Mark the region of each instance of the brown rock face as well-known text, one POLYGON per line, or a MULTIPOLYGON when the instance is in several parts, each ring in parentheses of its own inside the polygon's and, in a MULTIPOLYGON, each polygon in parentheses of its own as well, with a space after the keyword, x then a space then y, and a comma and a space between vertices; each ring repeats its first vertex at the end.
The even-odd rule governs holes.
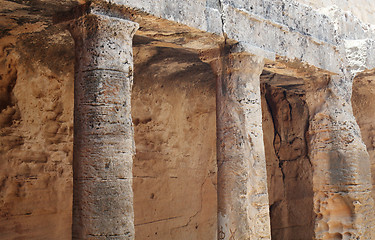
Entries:
POLYGON ((263 126, 268 178, 269 194, 272 235, 272 239, 312 239, 313 235, 313 210, 312 171, 308 156, 306 141, 306 132, 308 128, 309 113, 305 101, 305 96, 303 92, 297 92, 274 86, 267 84, 262 84, 262 96, 263 126))
MULTIPOLYGON (((311 3, 315 8, 341 2, 337 0, 261 0, 217 0, 187 1, 165 0, 65 0, 0 0, 0 239, 63 240, 74 239, 233 240, 263 239, 290 240, 371 240, 375 239, 375 149, 374 70, 366 70, 355 77, 353 89, 350 75, 374 66, 374 27, 362 23, 351 15, 336 8, 313 9, 297 2, 311 3), (73 32, 76 43, 62 25, 89 11, 96 11, 97 16, 90 15, 78 24, 73 32), (233 50, 230 54, 219 47, 224 45, 233 50), (141 25, 136 34, 134 21, 141 25), (73 198, 73 167, 75 185, 73 198), (74 55, 77 61, 74 72, 74 55)), ((347 0, 341 8, 349 10, 356 6, 373 6, 373 0, 347 0)), ((352 12, 367 22, 373 17, 375 8, 363 7, 352 12)))
POLYGON ((71 239, 72 173, 73 128, 73 44, 68 33, 60 29, 51 28, 38 34, 30 34, 19 39, 11 37, 2 39, 0 49, 0 176, 0 239, 71 239))
POLYGON ((353 94, 352 99, 353 109, 353 113, 356 119, 361 130, 362 139, 366 145, 368 153, 370 157, 371 170, 372 182, 372 189, 371 196, 375 201, 375 144, 374 140, 375 134, 375 123, 374 125, 375 113, 373 107, 375 103, 375 71, 367 71, 360 74, 354 79, 353 86, 353 94))
POLYGON ((135 132, 136 153, 134 161, 133 173, 134 177, 134 203, 136 239, 202 239, 212 240, 216 239, 216 214, 217 210, 216 183, 216 129, 215 98, 215 77, 208 64, 202 63, 196 54, 185 50, 170 48, 146 46, 146 39, 135 38, 135 63, 134 86, 132 94, 132 113, 135 132))
MULTIPOLYGON (((135 82, 132 94, 135 135, 137 154, 134 159, 135 227, 137 239, 216 239, 216 213, 217 209, 216 184, 216 150, 215 77, 208 65, 201 62, 196 54, 172 48, 148 48, 142 45, 135 48, 135 82)), ((10 39, 2 45, 1 76, 5 81, 1 81, 2 99, 0 149, 1 192, 0 197, 1 208, 0 227, 1 239, 71 239, 73 180, 72 172, 73 148, 73 101, 74 47, 72 38, 68 32, 52 28, 45 32, 33 35, 26 39, 10 39)))
POLYGON ((360 74, 354 79, 353 88, 352 105, 353 103, 353 113, 356 119, 361 130, 362 139, 366 145, 370 158, 371 169, 372 177, 372 196, 375 201, 375 143, 374 139, 375 135, 375 125, 374 121, 375 117, 375 111, 373 107, 375 103, 375 71, 367 71, 360 74))
POLYGON ((315 238, 322 239, 342 238, 351 239, 373 239, 373 230, 374 213, 373 215, 374 202, 371 196, 371 178, 370 159, 362 140, 359 127, 353 115, 351 104, 351 78, 345 80, 345 76, 333 76, 326 79, 320 79, 309 85, 306 100, 310 114, 309 137, 308 146, 313 169, 314 211, 316 215, 315 224, 315 238))

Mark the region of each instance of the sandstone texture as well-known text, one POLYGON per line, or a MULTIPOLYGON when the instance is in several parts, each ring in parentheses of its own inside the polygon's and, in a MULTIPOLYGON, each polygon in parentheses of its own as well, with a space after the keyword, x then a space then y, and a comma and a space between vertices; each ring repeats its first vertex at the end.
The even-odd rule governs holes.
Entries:
POLYGON ((70 225, 72 214, 72 171, 73 149, 73 44, 68 33, 61 29, 51 28, 46 36, 42 33, 25 36, 19 39, 7 37, 1 41, 1 78, 0 148, 0 177, 1 181, 0 214, 0 239, 70 239, 71 234, 70 225))
POLYGON ((134 161, 134 202, 136 239, 216 239, 216 149, 215 78, 208 64, 202 63, 197 55, 192 52, 180 49, 148 46, 142 39, 135 39, 135 56, 139 56, 135 61, 134 86, 132 97, 132 112, 135 131, 136 154, 134 161))
POLYGON ((372 214, 374 207, 374 202, 371 196, 371 173, 369 156, 361 137, 360 130, 352 112, 351 101, 351 80, 346 78, 346 84, 342 83, 343 79, 337 77, 327 78, 327 84, 322 81, 318 92, 316 86, 312 87, 315 91, 307 90, 307 103, 310 112, 309 143, 310 159, 313 166, 314 211, 316 215, 315 230, 315 238, 320 239, 338 238, 347 239, 373 239, 373 227, 374 215, 372 214))
POLYGON ((157 47, 141 38, 136 37, 134 46, 135 62, 134 84, 132 96, 132 113, 135 132, 136 154, 134 160, 133 179, 136 239, 216 239, 216 214, 217 210, 216 181, 216 142, 215 77, 209 65, 201 62, 196 53, 177 48, 157 47))
POLYGON ((374 99, 374 87, 375 75, 373 71, 366 71, 362 73, 357 75, 354 80, 353 87, 352 106, 353 104, 353 113, 356 119, 361 130, 362 139, 366 145, 368 153, 370 157, 371 170, 372 180, 372 196, 375 201, 375 159, 374 136, 374 125, 373 121, 375 114, 372 107, 374 99))
POLYGON ((32 0, 28 1, 0 0, 0 239, 179 239, 183 240, 308 239, 374 239, 375 161, 374 136, 375 18, 374 2, 369 0, 316 0, 204 0, 198 1, 154 0, 32 0))
POLYGON ((272 235, 273 239, 312 239, 314 234, 313 229, 313 208, 312 169, 308 154, 306 134, 309 124, 309 112, 306 104, 305 93, 299 89, 294 89, 287 86, 275 86, 270 80, 271 77, 274 82, 280 82, 284 76, 264 72, 261 77, 262 81, 262 99, 264 142, 267 162, 268 186, 272 235))

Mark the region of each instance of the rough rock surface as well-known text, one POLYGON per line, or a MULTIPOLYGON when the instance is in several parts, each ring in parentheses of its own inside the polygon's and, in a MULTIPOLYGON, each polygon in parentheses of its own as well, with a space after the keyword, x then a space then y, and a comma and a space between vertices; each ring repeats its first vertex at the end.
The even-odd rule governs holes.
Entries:
POLYGON ((218 201, 218 239, 271 239, 267 184, 266 160, 263 141, 260 78, 264 65, 264 58, 243 53, 238 53, 235 48, 228 53, 224 52, 219 61, 212 64, 219 75, 217 82, 217 127, 218 201))
POLYGON ((371 0, 348 0, 344 1, 340 0, 296 0, 298 1, 313 7, 317 9, 321 8, 325 8, 335 6, 345 11, 346 11, 350 12, 363 21, 368 23, 375 24, 375 2, 371 0))
POLYGON ((133 81, 133 59, 132 44, 133 36, 138 28, 138 24, 127 20, 95 14, 89 14, 75 20, 70 24, 69 28, 75 41, 75 70, 74 93, 74 141, 73 184, 73 220, 72 235, 73 239, 130 239, 135 239, 132 182, 132 170, 134 150, 134 138, 131 113, 131 96, 133 81))
POLYGON ((51 28, 39 34, 30 34, 19 39, 13 38, 1 39, 0 68, 0 157, 0 239, 71 239, 71 233, 70 227, 72 212, 72 186, 73 132, 73 44, 69 33, 57 28, 51 28))
MULTIPOLYGON (((135 225, 136 239, 216 239, 216 150, 215 77, 209 65, 202 63, 197 54, 186 50, 163 47, 154 47, 152 41, 138 38, 135 49, 135 76, 133 94, 133 116, 137 154, 134 159, 135 225)), ((2 239, 26 238, 31 239, 71 239, 72 205, 73 107, 73 73, 74 53, 73 40, 68 32, 53 28, 25 39, 9 38, 2 47, 1 92, 1 179, 1 220, 0 230, 2 239)))
POLYGON ((371 196, 371 177, 370 160, 365 145, 362 140, 359 127, 353 115, 350 101, 352 84, 350 79, 344 79, 338 76, 319 79, 313 82, 309 82, 307 87, 306 100, 310 114, 310 119, 308 145, 310 158, 313 168, 314 211, 316 215, 315 226, 315 239, 330 239, 334 238, 349 239, 373 239, 374 229, 374 202, 371 196))
POLYGON ((375 135, 375 125, 374 121, 375 117, 375 112, 373 108, 375 101, 375 73, 372 69, 372 71, 366 71, 360 74, 354 79, 353 88, 353 94, 352 98, 353 112, 356 119, 361 130, 362 139, 366 145, 370 158, 372 178, 372 183, 373 187, 372 194, 373 199, 375 200, 375 143, 374 139, 375 135))
POLYGON ((134 202, 136 239, 198 239, 213 240, 217 238, 216 214, 217 210, 216 181, 216 127, 215 94, 215 77, 209 65, 201 62, 197 54, 183 49, 160 47, 155 47, 143 38, 135 38, 135 61, 134 86, 132 96, 132 112, 135 131, 136 154, 134 161, 134 202))
MULTIPOLYGON (((272 239, 312 239, 314 234, 312 176, 312 168, 308 156, 306 137, 306 133, 309 125, 309 115, 305 100, 305 96, 304 92, 273 86, 268 83, 262 83, 262 106, 264 139, 267 164, 268 186, 270 206, 272 235, 272 239)), ((273 81, 280 76, 272 74, 263 74, 262 81, 268 82, 269 78, 273 78, 273 81)))
MULTIPOLYGON (((134 176, 136 236, 140 238, 177 239, 216 238, 216 194, 214 96, 214 87, 204 79, 212 79, 211 70, 197 59, 196 50, 209 55, 212 47, 224 42, 242 41, 245 51, 256 52, 279 62, 289 62, 285 68, 275 63, 274 70, 296 75, 309 70, 308 64, 319 68, 327 74, 342 74, 341 70, 353 68, 360 71, 375 67, 374 27, 360 22, 374 23, 374 2, 369 0, 354 1, 265 0, 260 5, 258 0, 205 0, 201 1, 149 0, 115 0, 110 2, 137 8, 128 16, 142 25, 138 35, 143 43, 154 47, 143 52, 137 48, 136 60, 142 77, 135 85, 133 100, 139 111, 134 111, 135 135, 139 150, 135 159, 134 176), (181 58, 162 52, 167 48, 181 58), (350 57, 349 64, 344 61, 350 57)), ((55 0, 0 0, 0 227, 0 237, 6 239, 71 239, 73 108, 73 45, 71 37, 61 26, 53 26, 52 18, 56 11, 66 11, 86 1, 80 0, 59 1, 55 0)), ((264 131, 271 210, 272 234, 276 239, 292 238, 294 233, 305 234, 303 239, 310 238, 311 231, 316 231, 315 239, 348 239, 358 237, 369 239, 374 216, 372 207, 369 158, 374 171, 372 78, 374 74, 369 71, 358 77, 354 84, 353 103, 355 121, 350 104, 351 78, 335 79, 328 84, 324 79, 310 79, 313 83, 305 97, 298 93, 267 87, 270 94, 262 96, 271 104, 263 107, 263 122, 267 127, 264 131), (309 219, 300 219, 295 210, 300 208, 306 216, 312 216, 310 210, 301 206, 311 204, 311 190, 317 221, 315 227, 309 219), (304 102, 308 105, 310 122, 308 134, 304 137, 306 112, 304 102), (306 150, 312 165, 314 169, 309 168, 306 150), (301 120, 292 116, 302 114, 301 120), (299 139, 307 139, 307 146, 299 139), (287 113, 288 104, 292 111, 287 113)))

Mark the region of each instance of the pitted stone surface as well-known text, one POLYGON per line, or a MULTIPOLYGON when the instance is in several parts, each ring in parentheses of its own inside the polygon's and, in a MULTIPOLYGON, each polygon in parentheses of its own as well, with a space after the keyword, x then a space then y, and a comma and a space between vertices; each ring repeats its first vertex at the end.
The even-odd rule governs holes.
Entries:
POLYGON ((308 109, 305 102, 305 93, 300 89, 299 79, 293 79, 290 77, 263 72, 261 76, 261 82, 263 126, 265 150, 267 163, 268 187, 270 206, 270 210, 272 239, 313 239, 314 233, 313 195, 312 184, 312 174, 313 170, 308 157, 308 151, 306 138, 306 134, 309 124, 309 116, 308 109))
POLYGON ((48 37, 42 33, 38 34, 31 34, 22 39, 10 38, 0 40, 0 158, 0 239, 71 239, 72 199, 73 123, 73 71, 74 47, 70 34, 59 28, 53 28, 48 33, 48 37))
MULTIPOLYGON (((58 1, 54 0, 9 1, 0 0, 1 20, 0 27, 2 70, 0 105, 1 155, 0 161, 3 171, 0 181, 2 209, 0 231, 5 238, 19 237, 42 238, 39 236, 69 238, 69 204, 71 161, 72 122, 69 108, 73 105, 70 90, 72 69, 63 66, 66 59, 60 59, 72 47, 62 40, 65 34, 50 36, 53 15, 60 11, 66 11, 87 1, 81 0, 58 1), (34 61, 13 56, 12 49, 21 44, 26 46, 19 52, 38 53, 34 61), (54 45, 34 44, 43 41, 55 41, 54 45), (57 61, 62 63, 56 72, 51 70, 57 61), (24 38, 36 32, 41 33, 35 38, 24 38), (56 223, 53 229, 47 221, 56 223), (61 207, 55 205, 62 200, 61 207), (52 230, 44 234, 44 229, 52 230), (29 70, 29 65, 35 69, 29 70)), ((358 10, 355 6, 361 6, 360 12, 367 12, 372 16, 372 3, 367 0, 349 0, 342 3, 337 0, 318 1, 302 0, 266 0, 262 1, 222 0, 187 1, 165 0, 108 0, 111 11, 120 8, 123 14, 140 24, 142 28, 139 34, 148 44, 163 48, 177 47, 207 53, 225 40, 229 45, 239 41, 245 46, 251 46, 246 51, 256 49, 269 52, 279 60, 287 62, 285 69, 279 69, 277 64, 267 70, 290 72, 306 76, 313 73, 305 67, 320 68, 340 75, 343 68, 355 74, 375 66, 374 26, 365 24, 358 19, 358 10), (356 16, 331 5, 338 2, 344 10, 353 10, 356 16), (286 69, 297 62, 299 68, 294 72, 286 69), (312 8, 298 2, 312 4, 312 8)), ((84 71, 76 74, 82 81, 78 87, 83 91, 75 96, 81 112, 76 112, 76 122, 80 127, 76 136, 76 157, 99 160, 81 167, 82 179, 81 189, 98 194, 107 194, 108 203, 114 201, 113 195, 118 191, 131 191, 131 156, 134 149, 129 97, 121 93, 131 91, 132 64, 128 61, 132 53, 130 43, 134 25, 119 32, 112 21, 119 23, 125 20, 100 16, 103 24, 97 24, 95 18, 82 23, 81 27, 90 31, 78 29, 77 36, 85 36, 85 45, 80 45, 81 53, 78 68, 84 71), (115 34, 120 34, 127 41, 124 45, 115 34), (119 179, 124 185, 112 188, 118 183, 112 179, 119 179), (107 161, 111 154, 111 162, 107 161)), ((315 211, 317 216, 316 238, 338 238, 349 239, 359 236, 369 240, 373 215, 373 207, 368 195, 370 188, 368 158, 349 104, 351 96, 351 78, 333 79, 329 86, 313 86, 308 94, 311 119, 309 144, 314 168, 315 211)), ((86 204, 98 213, 115 209, 131 212, 128 208, 132 205, 127 195, 119 195, 124 204, 99 205, 86 204)), ((252 102, 242 97, 237 100, 241 110, 251 111, 242 105, 252 102)), ((99 238, 117 239, 114 229, 106 231, 112 236, 95 236, 99 238)), ((367 150, 372 150, 371 137, 366 137, 367 150)), ((104 231, 111 226, 104 224, 93 231, 104 231)), ((245 118, 235 119, 240 122, 249 120, 245 118)), ((165 68, 169 71, 174 65, 170 64, 165 68)))
MULTIPOLYGON (((357 40, 374 39, 375 33, 375 27, 361 21, 358 17, 358 9, 349 7, 346 2, 344 9, 331 4, 339 5, 333 0, 325 4, 323 9, 317 9, 320 3, 314 4, 307 0, 279 0, 275 1, 269 0, 260 1, 256 0, 245 1, 241 0, 220 0, 186 1, 166 0, 158 1, 142 0, 97 0, 92 2, 107 3, 110 9, 114 10, 119 8, 131 10, 129 14, 126 10, 123 14, 127 15, 142 26, 148 21, 154 22, 154 28, 160 28, 159 18, 166 19, 173 22, 185 25, 186 29, 194 29, 223 36, 233 41, 244 42, 286 58, 292 60, 296 58, 311 65, 336 73, 340 73, 340 63, 344 59, 345 51, 342 44, 346 40, 357 40), (140 18, 134 14, 134 10, 146 17, 140 18), (356 13, 344 12, 343 10, 351 10, 356 13), (314 6, 314 8, 300 2, 306 3, 314 6)), ((12 20, 20 15, 25 15, 25 19, 21 18, 20 22, 34 22, 39 20, 43 23, 42 29, 51 24, 51 16, 61 11, 67 11, 71 7, 88 2, 83 0, 58 2, 56 0, 42 1, 36 0, 21 4, 2 0, 4 6, 11 8, 11 12, 5 11, 4 22, 8 23, 0 28, 3 35, 16 34, 22 34, 25 30, 22 26, 18 27, 12 20), (42 16, 37 18, 37 13, 42 16)), ((362 0, 364 12, 371 8, 373 4, 367 0, 362 0)), ((368 68, 373 68, 374 64, 370 60, 368 68)), ((370 14, 374 15, 373 11, 369 10, 370 14)))
POLYGON ((311 6, 316 9, 325 8, 327 8, 335 5, 345 11, 350 12, 363 21, 368 23, 375 24, 375 3, 371 0, 349 0, 345 1, 335 0, 297 0, 297 1, 308 5, 311 6))
POLYGON ((132 72, 132 64, 129 60, 129 56, 132 56, 132 45, 124 45, 124 42, 128 42, 132 41, 132 37, 138 28, 138 24, 136 23, 121 19, 100 15, 89 14, 77 20, 72 24, 70 26, 70 31, 75 39, 76 49, 80 49, 79 53, 76 57, 78 66, 76 68, 83 72, 95 70, 107 70, 120 71, 126 73, 132 72))
POLYGON ((343 77, 334 76, 326 81, 321 81, 320 85, 309 86, 306 99, 310 112, 309 141, 309 155, 313 168, 314 211, 316 215, 315 228, 315 239, 330 239, 340 236, 345 239, 373 239, 374 231, 373 227, 374 217, 373 212, 374 204, 371 194, 371 171, 369 157, 362 139, 358 125, 353 115, 350 99, 351 95, 351 80, 343 77))
POLYGON ((132 75, 133 71, 132 38, 137 28, 137 24, 126 20, 99 15, 89 14, 74 21, 70 26, 70 30, 75 41, 76 57, 75 75, 74 140, 73 183, 74 187, 73 202, 73 239, 134 239, 134 223, 132 177, 132 159, 134 152, 134 146, 130 99, 133 80, 132 75))
POLYGON ((217 92, 217 145, 218 167, 218 238, 223 240, 234 239, 271 239, 269 212, 267 184, 266 164, 263 139, 260 88, 260 77, 264 64, 263 58, 249 55, 245 53, 234 53, 222 57, 222 62, 212 63, 218 73, 217 92))

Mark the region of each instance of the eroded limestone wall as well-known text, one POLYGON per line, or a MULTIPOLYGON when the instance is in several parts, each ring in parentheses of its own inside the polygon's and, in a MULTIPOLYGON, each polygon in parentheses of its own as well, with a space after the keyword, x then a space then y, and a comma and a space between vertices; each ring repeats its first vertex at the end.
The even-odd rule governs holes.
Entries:
MULTIPOLYGON (((133 108, 137 153, 134 164, 135 213, 136 239, 216 239, 216 156, 215 79, 210 67, 201 63, 197 56, 188 52, 174 49, 157 49, 144 46, 135 50, 136 63, 135 67, 136 75, 133 94, 133 108)), ((51 28, 39 34, 28 35, 19 40, 12 38, 1 39, 0 72, 0 210, 0 239, 71 239, 72 189, 73 113, 74 50, 72 38, 69 33, 60 29, 51 28)))
POLYGON ((3 38, 0 42, 0 209, 0 239, 71 239, 72 170, 73 126, 73 44, 68 33, 59 29, 51 28, 38 34, 28 34, 18 40, 14 37, 3 38))
POLYGON ((307 155, 306 136, 306 132, 308 128, 308 119, 309 113, 304 99, 305 97, 303 93, 298 93, 280 87, 276 87, 268 84, 262 84, 262 95, 263 125, 265 148, 267 164, 268 184, 269 193, 272 239, 312 239, 314 227, 313 214, 312 168, 307 155))
POLYGON ((136 238, 140 240, 151 239, 212 240, 216 239, 217 224, 216 217, 217 210, 216 191, 216 144, 215 79, 209 65, 201 63, 197 56, 184 50, 162 47, 158 48, 145 46, 148 40, 139 39, 138 46, 135 42, 135 65, 134 84, 132 98, 132 112, 135 131, 136 153, 133 170, 134 178, 134 203, 136 238))
POLYGON ((371 196, 371 182, 370 159, 361 135, 359 127, 353 114, 351 103, 351 78, 343 76, 326 76, 306 82, 306 100, 310 113, 309 138, 308 145, 310 158, 313 168, 314 212, 316 213, 315 238, 320 239, 330 239, 334 238, 349 239, 373 239, 373 200, 371 196))

